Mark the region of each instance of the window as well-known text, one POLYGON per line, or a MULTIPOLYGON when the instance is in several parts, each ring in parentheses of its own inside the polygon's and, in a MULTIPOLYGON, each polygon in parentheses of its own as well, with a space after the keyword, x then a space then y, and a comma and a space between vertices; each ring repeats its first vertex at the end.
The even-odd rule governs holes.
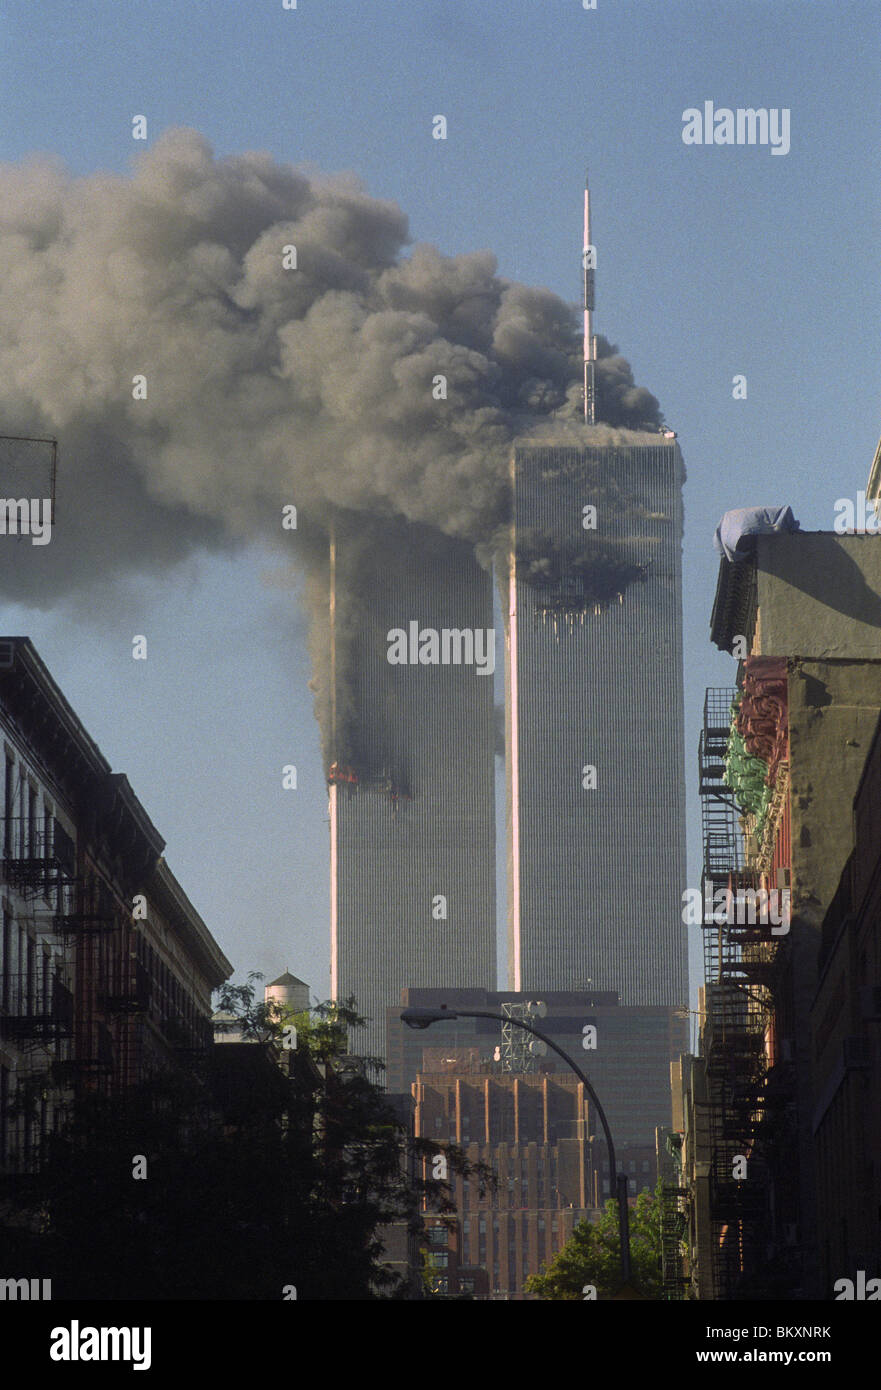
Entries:
POLYGON ((26 840, 26 818, 25 813, 27 801, 27 775, 23 766, 19 764, 19 796, 18 800, 19 810, 19 857, 23 859, 28 856, 28 848, 26 840))
POLYGON ((25 1014, 30 1013, 29 1000, 29 981, 27 944, 28 940, 25 929, 19 924, 18 929, 18 977, 16 983, 16 996, 20 1013, 25 1014))
POLYGON ((36 964, 36 945, 34 940, 28 936, 26 949, 27 955, 27 974, 25 987, 27 994, 27 1013, 42 1012, 47 1012, 51 1006, 49 1001, 44 1001, 42 1010, 34 997, 37 995, 36 964))
POLYGON ((37 789, 33 784, 29 784, 28 791, 28 832, 29 852, 32 857, 40 857, 41 851, 38 844, 37 823, 38 811, 37 807, 38 797, 37 789))
MULTIPOLYGON (((44 805, 42 821, 42 835, 43 853, 48 856, 51 847, 54 851, 55 842, 53 832, 54 817, 51 804, 44 800, 44 805)), ((70 907, 65 908, 65 883, 63 875, 59 875, 53 892, 50 885, 47 890, 47 899, 53 902, 57 915, 72 911, 70 907)))
POLYGON ((3 916, 2 943, 2 955, 0 955, 0 979, 2 979, 2 1006, 5 1011, 9 1010, 11 981, 13 968, 12 959, 12 918, 10 912, 4 911, 3 916))
POLYGON ((439 1247, 446 1248, 448 1244, 448 1229, 443 1225, 435 1224, 430 1226, 428 1232, 430 1245, 435 1248, 439 1247))
POLYGON ((6 1066, 0 1064, 0 1162, 5 1162, 8 1150, 7 1133, 6 1124, 9 1111, 9 1094, 10 1090, 9 1081, 10 1073, 6 1066))
POLYGON ((12 857, 12 821, 14 797, 14 761, 8 752, 6 758, 6 771, 4 791, 4 853, 6 857, 12 857))

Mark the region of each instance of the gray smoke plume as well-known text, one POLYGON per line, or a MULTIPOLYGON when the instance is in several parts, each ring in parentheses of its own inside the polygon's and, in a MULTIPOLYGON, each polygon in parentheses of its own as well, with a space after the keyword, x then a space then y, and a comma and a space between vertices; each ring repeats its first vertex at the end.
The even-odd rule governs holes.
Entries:
MULTIPOLYGON (((333 511, 417 521, 472 544, 486 543, 506 518, 510 440, 542 419, 575 420, 580 409, 580 342, 574 309, 552 293, 503 280, 489 251, 447 257, 430 245, 409 245, 407 219, 395 204, 370 197, 352 176, 319 177, 255 153, 215 160, 207 140, 192 130, 172 130, 137 159, 133 175, 71 176, 50 159, 0 167, 0 433, 59 437, 56 526, 49 546, 0 545, 0 590, 7 597, 45 606, 80 593, 92 609, 117 576, 168 568, 198 549, 281 539, 281 507, 297 506, 305 556, 323 552, 333 511), (146 377, 146 400, 132 397, 136 375, 146 377), (440 377, 446 377, 446 399, 433 398, 440 377)), ((600 339, 597 384, 599 414, 612 425, 649 428, 661 422, 657 404, 611 345, 600 339)))

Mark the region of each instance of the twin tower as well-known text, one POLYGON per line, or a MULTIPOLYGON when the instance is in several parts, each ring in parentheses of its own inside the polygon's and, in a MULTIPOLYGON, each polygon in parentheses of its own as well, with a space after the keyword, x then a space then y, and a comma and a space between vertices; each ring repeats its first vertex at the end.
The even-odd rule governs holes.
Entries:
POLYGON ((623 1005, 686 1005, 688 956, 680 903, 686 885, 681 574, 683 462, 675 437, 588 427, 517 443, 512 450, 512 526, 507 555, 497 570, 505 663, 487 661, 486 641, 494 625, 493 576, 476 562, 472 547, 406 522, 336 533, 331 547, 330 626, 325 743, 330 801, 332 993, 337 1000, 353 995, 370 1025, 352 1040, 365 1055, 385 1054, 385 1012, 407 987, 496 989, 497 862, 496 759, 504 756, 509 990, 616 990, 623 1005), (504 677, 504 739, 501 730, 502 673, 504 677))

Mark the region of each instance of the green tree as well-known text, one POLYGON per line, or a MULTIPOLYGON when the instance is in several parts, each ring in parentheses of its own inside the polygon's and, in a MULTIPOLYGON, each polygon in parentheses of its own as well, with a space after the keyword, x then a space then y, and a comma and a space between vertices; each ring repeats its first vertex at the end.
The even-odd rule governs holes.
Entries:
POLYGON ((444 1149, 451 1170, 469 1171, 462 1154, 450 1147, 411 1139, 384 1094, 347 1060, 349 1030, 362 1023, 353 1003, 322 1005, 297 1019, 297 1049, 284 1047, 285 1010, 255 1002, 255 977, 222 991, 221 1002, 247 1043, 218 1045, 113 1097, 82 1086, 65 1123, 51 1136, 38 1171, 0 1186, 0 1236, 11 1260, 45 1271, 53 1279, 53 1297, 71 1299, 281 1299, 286 1286, 295 1286, 298 1299, 351 1300, 408 1296, 384 1262, 382 1227, 401 1222, 418 1231, 423 1207, 450 1210, 450 1187, 426 1176, 432 1166, 419 1161, 444 1149))
POLYGON ((411 1136, 379 1088, 367 1076, 384 1070, 379 1058, 347 1059, 350 1032, 367 1022, 358 1012, 355 999, 317 1005, 307 1014, 292 1015, 277 1003, 256 1002, 255 983, 263 977, 251 972, 246 985, 222 987, 219 997, 220 1010, 233 1014, 243 1037, 265 1044, 278 1056, 283 1055, 284 1027, 292 1021, 297 1029, 297 1054, 303 1074, 312 1078, 310 1099, 320 1140, 320 1159, 316 1182, 319 1209, 323 1202, 329 1214, 321 1245, 321 1269, 327 1269, 327 1254, 338 1231, 349 1248, 349 1265, 356 1265, 361 1251, 368 1259, 361 1272, 366 1285, 394 1296, 402 1296, 382 1262, 381 1227, 405 1221, 413 1232, 421 1232, 423 1211, 442 1214, 456 1211, 449 1180, 432 1178, 432 1161, 440 1152, 446 1156, 448 1173, 475 1179, 482 1194, 496 1179, 484 1163, 471 1164, 461 1147, 411 1136))
MULTIPOLYGON (((581 1221, 564 1247, 539 1275, 531 1276, 524 1285, 526 1291, 544 1300, 577 1301, 584 1299, 584 1286, 593 1285, 599 1298, 611 1298, 622 1285, 618 1223, 618 1205, 616 1200, 609 1200, 597 1223, 581 1221)), ((630 1240, 632 1271, 630 1286, 646 1298, 659 1299, 661 1295, 661 1255, 659 1191, 654 1194, 642 1192, 630 1212, 630 1240)))

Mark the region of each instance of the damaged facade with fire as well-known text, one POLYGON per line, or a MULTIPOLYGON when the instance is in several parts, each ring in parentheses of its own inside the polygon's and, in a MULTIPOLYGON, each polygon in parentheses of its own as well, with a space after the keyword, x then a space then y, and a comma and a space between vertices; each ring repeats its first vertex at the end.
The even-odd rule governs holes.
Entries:
POLYGON ((385 1055, 385 1007, 398 1004, 404 987, 495 985, 495 828, 493 684, 465 665, 389 664, 387 633, 417 620, 427 628, 493 628, 492 580, 474 557, 473 547, 423 527, 390 521, 383 525, 381 542, 365 547, 337 536, 332 543, 330 574, 331 647, 328 776, 331 843, 331 989, 335 1000, 353 995, 369 1026, 352 1033, 352 1050, 371 1057, 385 1055))
POLYGON ((518 442, 512 456, 513 528, 505 592, 509 981, 512 988, 563 989, 588 981, 594 989, 616 989, 623 1004, 684 1005, 687 999, 686 935, 679 910, 685 876, 685 811, 681 605, 682 490, 685 466, 673 434, 596 431, 596 446, 537 438, 518 442))

